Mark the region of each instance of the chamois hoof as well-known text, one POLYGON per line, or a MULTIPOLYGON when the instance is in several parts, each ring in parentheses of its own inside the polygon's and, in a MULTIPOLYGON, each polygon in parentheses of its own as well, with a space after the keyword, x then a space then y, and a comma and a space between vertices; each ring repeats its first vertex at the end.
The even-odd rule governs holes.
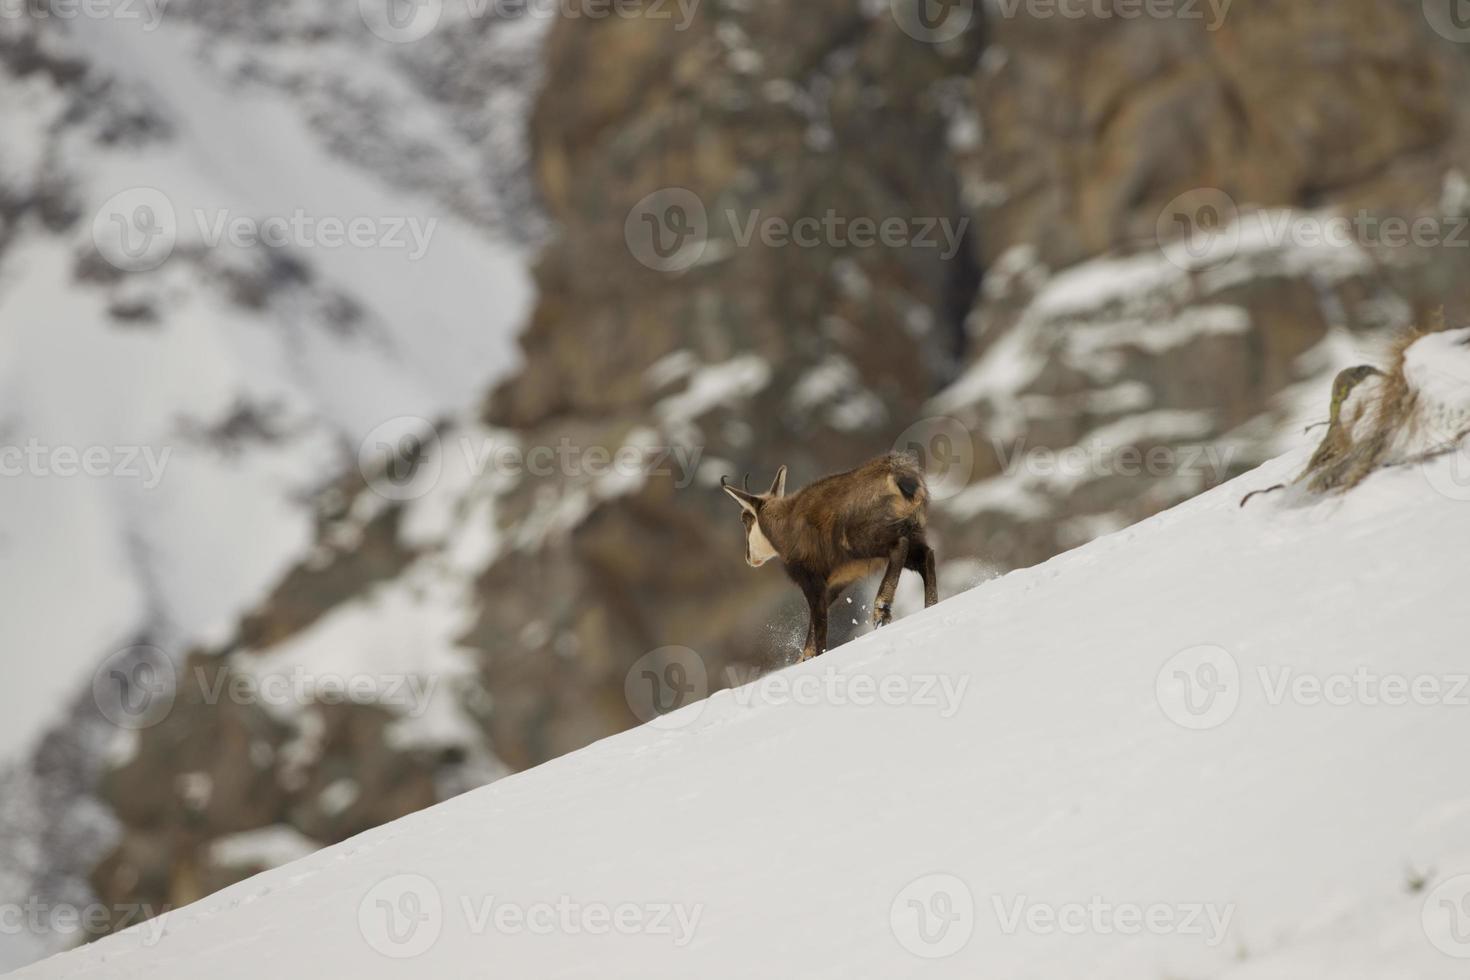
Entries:
POLYGON ((882 605, 875 606, 873 617, 873 623, 876 628, 880 628, 889 625, 892 620, 892 606, 882 605))

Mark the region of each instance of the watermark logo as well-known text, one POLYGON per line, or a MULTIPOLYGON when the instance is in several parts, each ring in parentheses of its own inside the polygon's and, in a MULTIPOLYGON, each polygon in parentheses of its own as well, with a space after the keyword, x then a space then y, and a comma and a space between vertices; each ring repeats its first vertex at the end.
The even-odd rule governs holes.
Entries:
POLYGON ((388 43, 405 44, 423 39, 437 27, 443 14, 443 0, 358 0, 359 13, 364 24, 373 35, 388 43))
POLYGON ((131 730, 147 729, 163 721, 169 714, 175 701, 177 686, 176 670, 170 657, 159 648, 148 645, 138 645, 122 649, 107 657, 94 673, 92 684, 93 699, 101 714, 109 721, 120 728, 131 730))
POLYGON ((1462 874, 1444 881, 1427 895, 1421 910, 1421 923, 1427 937, 1439 951, 1454 958, 1470 959, 1470 874, 1462 874))
POLYGON ((940 44, 953 40, 965 32, 975 20, 975 0, 889 0, 891 14, 901 30, 911 38, 925 43, 940 44))
POLYGON ((1448 40, 1458 43, 1470 43, 1470 0, 1423 0, 1423 9, 1425 17, 1434 31, 1448 40))
POLYGON ((913 880, 896 895, 890 907, 890 927, 899 944, 910 953, 923 959, 939 959, 949 957, 962 950, 972 938, 976 922, 974 897, 966 883, 953 874, 931 873, 913 880))
POLYGON ((624 693, 629 707, 640 720, 657 728, 679 729, 697 720, 702 710, 684 712, 680 710, 690 705, 703 702, 709 693, 708 669, 703 659, 695 650, 672 644, 652 651, 636 660, 625 677, 624 693))
POLYGON ((1420 467, 1426 480, 1436 492, 1448 499, 1460 502, 1470 501, 1470 448, 1463 434, 1459 438, 1448 437, 1445 443, 1451 447, 1427 461, 1420 467))
MULTIPOLYGON (((1431 487, 1444 498, 1459 502, 1470 501, 1470 421, 1461 413, 1436 411, 1428 399, 1422 399, 1425 403, 1419 412, 1427 442, 1428 458, 1418 467, 1431 487)), ((1443 358, 1450 364, 1470 358, 1470 329, 1464 328, 1420 339, 1419 343, 1434 343, 1451 348, 1420 359, 1419 371, 1430 373, 1429 387, 1452 391, 1461 386, 1464 382, 1457 376, 1433 366, 1435 358, 1443 358)))
POLYGON ((400 416, 378 425, 360 443, 358 454, 358 468, 369 488, 383 498, 400 502, 416 499, 428 493, 437 483, 443 468, 439 437, 433 424, 427 420, 413 416, 400 416))
POLYGON ((709 241, 709 219, 704 204, 696 194, 686 188, 672 187, 661 189, 645 197, 634 206, 625 220, 624 235, 626 244, 635 259, 648 268, 665 273, 682 273, 697 264, 703 257, 709 241))
POLYGON ((1192 730, 1212 729, 1227 722, 1237 709, 1241 695, 1241 683, 1239 667, 1233 656, 1221 646, 1200 645, 1178 652, 1167 661, 1157 674, 1155 692, 1157 702, 1167 718, 1184 728, 1192 730))
POLYGON ((171 201, 163 192, 151 187, 138 187, 120 192, 108 200, 95 215, 92 227, 92 239, 97 250, 109 264, 124 272, 144 272, 158 268, 170 257, 177 243, 178 233, 177 216, 171 201))
POLYGON ((1235 201, 1223 191, 1215 188, 1197 188, 1179 195, 1166 205, 1156 221, 1156 239, 1166 259, 1172 264, 1182 269, 1193 269, 1203 264, 1224 262, 1236 253, 1240 241, 1239 212, 1235 201))
POLYGON ((381 880, 364 895, 358 905, 358 926, 361 934, 371 948, 384 956, 396 959, 414 958, 427 952, 437 943, 443 928, 443 900, 438 888, 429 878, 419 874, 402 873, 381 880))
POLYGON ((915 453, 925 474, 925 480, 932 500, 939 501, 953 497, 968 486, 974 469, 975 456, 973 442, 969 429, 956 419, 937 415, 916 422, 902 432, 893 445, 894 451, 915 453))

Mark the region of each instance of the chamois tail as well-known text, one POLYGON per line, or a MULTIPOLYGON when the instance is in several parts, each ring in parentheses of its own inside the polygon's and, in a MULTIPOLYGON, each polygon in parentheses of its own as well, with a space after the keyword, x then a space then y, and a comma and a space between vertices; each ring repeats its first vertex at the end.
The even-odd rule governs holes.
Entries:
POLYGON ((922 468, 916 455, 912 452, 891 454, 888 458, 891 475, 898 490, 907 502, 921 504, 927 502, 927 489, 922 468))

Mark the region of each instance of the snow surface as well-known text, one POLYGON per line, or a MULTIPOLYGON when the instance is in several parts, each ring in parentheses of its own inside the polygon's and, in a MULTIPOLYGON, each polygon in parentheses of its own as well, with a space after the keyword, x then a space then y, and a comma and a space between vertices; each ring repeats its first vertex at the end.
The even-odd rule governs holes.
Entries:
POLYGON ((1305 459, 1299 450, 1184 505, 1031 569, 1009 574, 827 654, 251 879, 154 922, 20 971, 16 978, 235 980, 278 977, 718 977, 889 978, 911 976, 1271 980, 1464 977, 1470 952, 1470 803, 1461 754, 1470 725, 1464 647, 1470 616, 1463 594, 1463 557, 1470 545, 1464 461, 1454 455, 1378 472, 1346 496, 1303 502, 1281 495, 1238 506, 1243 493, 1295 476, 1305 459))
POLYGON ((1416 425, 1409 445, 1401 447, 1401 451, 1411 455, 1415 452, 1435 452, 1456 444, 1470 431, 1470 355, 1470 328, 1430 334, 1414 342, 1405 352, 1404 375, 1409 386, 1417 395, 1415 401, 1416 425))
MULTIPOLYGON (((275 825, 255 830, 242 832, 215 839, 210 845, 211 860, 220 865, 256 865, 266 867, 275 867, 311 854, 318 848, 318 843, 286 825, 275 825)), ((338 787, 349 782, 344 780, 329 786, 327 792, 341 792, 338 787)))

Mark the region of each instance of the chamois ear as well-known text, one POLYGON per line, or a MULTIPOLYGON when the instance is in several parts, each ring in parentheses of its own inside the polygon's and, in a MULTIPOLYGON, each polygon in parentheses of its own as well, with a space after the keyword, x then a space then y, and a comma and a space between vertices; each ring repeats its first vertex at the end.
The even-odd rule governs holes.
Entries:
POLYGON ((772 485, 767 495, 768 497, 779 498, 785 496, 786 489, 787 467, 784 465, 779 468, 772 485))
POLYGON ((753 514, 757 513, 762 500, 756 495, 733 485, 728 482, 728 477, 721 477, 721 488, 744 509, 753 514))

